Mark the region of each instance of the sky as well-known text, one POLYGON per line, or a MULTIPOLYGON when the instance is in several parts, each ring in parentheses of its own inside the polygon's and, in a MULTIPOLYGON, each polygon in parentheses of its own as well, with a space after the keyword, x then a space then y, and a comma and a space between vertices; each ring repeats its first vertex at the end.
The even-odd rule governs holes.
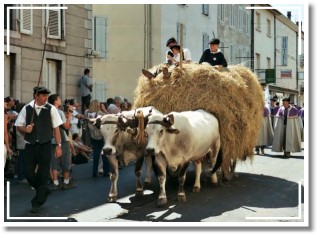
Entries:
POLYGON ((304 22, 304 4, 270 4, 274 7, 277 7, 277 11, 278 10, 282 13, 287 16, 287 11, 291 11, 291 21, 296 22, 296 21, 300 21, 304 22))

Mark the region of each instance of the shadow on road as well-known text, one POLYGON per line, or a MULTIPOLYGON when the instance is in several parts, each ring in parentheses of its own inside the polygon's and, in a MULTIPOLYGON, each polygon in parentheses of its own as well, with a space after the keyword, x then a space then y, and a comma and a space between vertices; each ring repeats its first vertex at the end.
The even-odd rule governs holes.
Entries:
MULTIPOLYGON (((232 180, 219 187, 212 187, 208 181, 202 181, 201 193, 192 193, 192 188, 194 181, 194 169, 188 172, 185 187, 187 200, 184 204, 177 201, 177 193, 178 185, 177 178, 171 178, 166 181, 166 190, 168 198, 168 205, 160 209, 156 206, 159 190, 158 180, 154 176, 153 183, 150 194, 139 197, 130 197, 130 203, 117 202, 113 205, 118 205, 122 208, 129 212, 120 216, 114 215, 112 219, 140 221, 199 222, 205 218, 222 215, 223 213, 241 208, 257 207, 258 208, 289 208, 298 206, 298 183, 275 177, 270 176, 242 173, 238 173, 239 177, 232 180), (173 215, 174 219, 168 219, 165 217, 173 215)), ((30 212, 30 200, 34 197, 34 193, 27 184, 12 184, 10 195, 10 217, 32 217, 36 216, 45 217, 68 217, 107 204, 107 198, 110 187, 110 182, 108 178, 91 178, 91 165, 84 165, 75 167, 73 173, 76 178, 75 182, 78 186, 77 188, 65 191, 59 191, 53 192, 39 214, 35 215, 30 212)), ((133 172, 133 165, 120 170, 120 176, 118 185, 119 199, 130 195, 135 192, 135 178, 133 172)), ((100 218, 105 220, 105 216, 101 215, 100 218)), ((5 201, 5 215, 7 205, 5 201)))
MULTIPOLYGON (((209 217, 218 216, 225 212, 241 208, 257 207, 258 208, 277 208, 298 207, 298 183, 292 182, 278 178, 269 176, 241 173, 239 173, 239 177, 232 180, 225 185, 216 188, 207 183, 203 183, 200 193, 191 193, 194 176, 187 178, 186 189, 187 202, 181 204, 177 200, 177 181, 174 179, 168 180, 166 189, 168 198, 168 203, 166 207, 157 209, 156 205, 158 194, 158 190, 145 198, 141 197, 130 197, 131 203, 119 203, 122 208, 130 210, 128 213, 120 217, 121 219, 137 221, 190 222, 200 222, 201 220, 209 217), (176 219, 165 219, 171 214, 175 215, 176 219), (160 216, 156 217, 157 212, 160 216)), ((301 202, 303 203, 303 186, 302 189, 302 198, 301 202)))

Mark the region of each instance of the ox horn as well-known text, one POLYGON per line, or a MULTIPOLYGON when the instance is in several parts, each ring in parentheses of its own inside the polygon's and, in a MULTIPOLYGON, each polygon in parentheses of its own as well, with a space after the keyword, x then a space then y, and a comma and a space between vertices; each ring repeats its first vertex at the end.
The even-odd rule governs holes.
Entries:
POLYGON ((117 124, 120 129, 123 130, 127 127, 127 125, 123 119, 125 117, 122 115, 121 114, 118 118, 118 123, 117 124))
POLYGON ((100 117, 96 119, 95 120, 91 119, 88 121, 93 122, 93 124, 96 128, 100 129, 101 125, 101 118, 100 117))
POLYGON ((174 123, 174 118, 173 114, 169 114, 165 116, 163 120, 163 122, 167 123, 168 127, 171 127, 174 123))

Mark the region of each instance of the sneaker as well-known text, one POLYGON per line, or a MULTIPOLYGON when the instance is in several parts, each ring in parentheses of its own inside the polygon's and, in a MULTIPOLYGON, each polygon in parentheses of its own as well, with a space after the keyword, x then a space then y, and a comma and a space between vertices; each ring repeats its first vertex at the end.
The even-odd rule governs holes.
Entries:
POLYGON ((49 189, 52 191, 57 191, 62 189, 61 184, 57 185, 53 184, 53 186, 49 189))
POLYGON ((74 182, 69 182, 69 184, 63 184, 62 190, 63 189, 64 190, 72 189, 78 187, 74 184, 72 183, 74 182))

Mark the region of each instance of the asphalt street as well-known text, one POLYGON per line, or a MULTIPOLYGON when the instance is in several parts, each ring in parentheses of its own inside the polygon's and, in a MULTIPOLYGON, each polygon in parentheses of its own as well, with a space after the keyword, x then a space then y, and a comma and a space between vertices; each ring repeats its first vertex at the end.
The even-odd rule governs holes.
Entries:
MULTIPOLYGON (((292 153, 292 157, 288 159, 283 158, 282 153, 274 153, 267 147, 265 155, 255 155, 253 161, 238 162, 236 169, 237 176, 228 182, 223 181, 219 187, 213 187, 204 174, 201 178, 201 191, 197 193, 192 192, 192 186, 194 182, 194 168, 190 165, 185 186, 187 201, 182 203, 177 200, 178 183, 176 178, 168 178, 166 185, 168 200, 168 205, 159 209, 156 204, 159 191, 158 182, 154 174, 151 186, 144 191, 144 196, 139 197, 135 196, 135 180, 133 164, 121 169, 118 184, 118 199, 116 203, 107 203, 107 198, 110 187, 110 181, 108 177, 92 178, 92 162, 73 167, 74 182, 78 188, 63 191, 61 190, 52 192, 47 201, 43 206, 38 214, 30 213, 31 206, 30 201, 35 194, 28 184, 10 181, 9 192, 5 189, 6 198, 4 198, 5 221, 11 222, 30 221, 50 221, 99 222, 204 222, 215 224, 223 222, 248 222, 252 224, 256 222, 296 222, 301 223, 305 222, 304 205, 304 186, 308 186, 305 175, 305 163, 304 152, 298 153, 292 153), (35 217, 67 217, 63 220, 33 218, 35 217), (28 217, 21 221, 21 217, 28 217)), ((143 166, 143 178, 145 171, 143 166)))

